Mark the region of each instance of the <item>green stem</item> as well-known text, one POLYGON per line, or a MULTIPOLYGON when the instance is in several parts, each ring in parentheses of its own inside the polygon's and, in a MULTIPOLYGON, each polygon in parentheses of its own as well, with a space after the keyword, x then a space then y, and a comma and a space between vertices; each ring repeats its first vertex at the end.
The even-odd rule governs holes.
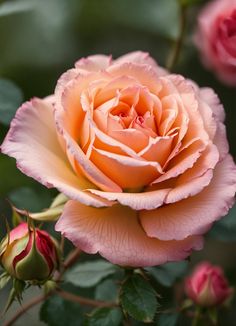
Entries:
POLYGON ((195 312, 194 317, 192 321, 192 325, 190 326, 200 326, 201 314, 201 308, 199 307, 197 307, 195 312))
POLYGON ((176 41, 175 42, 172 50, 169 57, 168 58, 166 66, 169 71, 172 71, 174 67, 177 63, 179 58, 183 43, 184 39, 187 22, 187 7, 182 5, 180 5, 180 27, 179 36, 178 36, 176 41))

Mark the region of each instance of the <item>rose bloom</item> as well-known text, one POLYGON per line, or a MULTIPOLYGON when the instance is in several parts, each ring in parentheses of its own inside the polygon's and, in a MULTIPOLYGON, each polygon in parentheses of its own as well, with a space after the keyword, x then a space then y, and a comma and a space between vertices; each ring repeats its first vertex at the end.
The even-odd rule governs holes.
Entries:
POLYGON ((192 275, 186 279, 185 286, 185 291, 188 297, 190 298, 197 304, 204 307, 210 307, 222 304, 227 299, 232 295, 233 289, 229 287, 227 280, 224 275, 223 270, 217 266, 213 266, 207 262, 203 262, 196 267, 192 275))
POLYGON ((236 86, 236 0, 217 0, 211 2, 205 6, 199 15, 198 22, 198 28, 195 39, 202 56, 202 60, 206 67, 214 71, 221 80, 227 84, 232 86, 236 86))
POLYGON ((183 259, 190 254, 191 249, 202 249, 202 234, 209 230, 213 222, 225 215, 233 204, 236 187, 236 167, 229 153, 224 123, 224 110, 214 92, 208 88, 200 88, 192 82, 179 75, 170 74, 158 66, 147 53, 135 52, 123 56, 113 61, 111 57, 103 55, 95 55, 78 61, 73 68, 62 75, 57 84, 54 95, 44 99, 35 98, 21 106, 11 124, 10 130, 1 148, 2 152, 16 158, 19 169, 48 187, 55 187, 70 198, 65 207, 62 215, 56 225, 56 230, 61 232, 77 246, 88 253, 99 253, 113 263, 128 266, 150 266, 183 259))

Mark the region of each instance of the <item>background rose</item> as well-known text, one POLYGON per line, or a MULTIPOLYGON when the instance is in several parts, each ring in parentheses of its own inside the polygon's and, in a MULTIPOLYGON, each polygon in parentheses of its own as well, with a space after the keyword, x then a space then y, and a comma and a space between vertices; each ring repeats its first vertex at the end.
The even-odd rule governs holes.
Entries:
POLYGON ((214 266, 207 262, 203 262, 198 265, 193 272, 186 280, 185 285, 185 289, 187 296, 193 300, 197 304, 204 307, 210 307, 222 304, 227 299, 232 295, 233 289, 229 287, 227 279, 225 278, 223 270, 218 266, 214 266))
POLYGON ((234 196, 236 188, 236 169, 228 150, 224 124, 224 111, 213 91, 207 88, 199 89, 198 86, 178 75, 169 75, 162 69, 145 53, 135 52, 113 61, 110 57, 99 55, 78 61, 75 68, 68 71, 59 79, 54 95, 44 100, 34 99, 21 107, 12 123, 11 128, 2 146, 3 152, 16 158, 18 166, 24 173, 33 177, 48 187, 55 187, 72 199, 66 205, 62 216, 56 225, 56 229, 64 234, 84 251, 91 253, 99 253, 114 263, 133 266, 148 266, 185 258, 193 248, 198 249, 202 247, 202 234, 207 231, 215 220, 226 214, 234 202, 234 196))
POLYGON ((211 2, 204 7, 198 18, 198 30, 196 36, 196 43, 202 55, 202 59, 205 65, 216 73, 221 80, 230 85, 236 86, 236 0, 218 0, 211 2))

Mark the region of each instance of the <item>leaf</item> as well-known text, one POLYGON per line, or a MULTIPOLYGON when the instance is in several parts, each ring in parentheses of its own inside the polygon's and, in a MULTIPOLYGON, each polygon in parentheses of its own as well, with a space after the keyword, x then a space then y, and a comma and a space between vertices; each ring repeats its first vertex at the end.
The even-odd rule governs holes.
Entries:
POLYGON ((0 280, 0 290, 4 287, 5 287, 8 282, 9 282, 11 278, 9 274, 5 272, 2 274, 1 273, 0 280))
POLYGON ((151 322, 155 315, 158 305, 156 294, 149 282, 144 279, 144 278, 137 274, 134 274, 126 280, 122 286, 121 290, 120 299, 123 310, 127 313, 133 318, 139 321, 147 322, 151 322))
POLYGON ((213 227, 209 233, 210 236, 215 239, 227 242, 230 241, 236 241, 236 205, 234 205, 232 209, 231 209, 226 217, 224 217, 219 221, 215 223, 213 227))
POLYGON ((43 303, 40 310, 40 320, 51 326, 75 326, 82 325, 83 317, 82 311, 80 305, 77 303, 65 300, 58 296, 52 296, 43 303))
POLYGON ((144 269, 149 272, 159 283, 167 287, 169 287, 173 285, 176 280, 177 279, 183 276, 187 270, 188 266, 188 262, 186 261, 181 261, 183 262, 167 263, 166 264, 156 267, 149 267, 144 269))
POLYGON ((0 17, 15 14, 29 11, 33 9, 33 1, 24 1, 16 0, 14 1, 9 1, 5 2, 0 5, 0 17))
POLYGON ((85 323, 85 326, 119 326, 121 323, 123 317, 121 309, 119 308, 102 307, 102 308, 95 309, 88 317, 85 323))
POLYGON ((97 285, 95 293, 95 298, 96 300, 107 301, 116 301, 116 300, 118 296, 118 288, 117 284, 114 283, 114 280, 108 279, 97 285))
POLYGON ((12 81, 5 79, 0 79, 0 122, 8 126, 10 122, 14 116, 17 109, 19 107, 23 100, 23 95, 21 91, 12 81))
POLYGON ((46 190, 38 192, 31 188, 25 187, 21 187, 12 191, 9 195, 10 199, 17 208, 24 209, 31 212, 32 211, 40 211, 44 208, 49 206, 51 198, 49 192, 46 191, 46 190))
POLYGON ((178 313, 173 313, 169 314, 165 313, 166 314, 160 314, 157 320, 157 321, 156 325, 161 326, 175 326, 177 323, 179 315, 178 313))
POLYGON ((68 271, 65 275, 65 280, 77 286, 84 287, 90 287, 94 286, 100 282, 101 280, 110 275, 114 273, 115 273, 117 267, 105 261, 101 260, 98 260, 89 262, 83 263, 81 263, 76 265, 68 271))

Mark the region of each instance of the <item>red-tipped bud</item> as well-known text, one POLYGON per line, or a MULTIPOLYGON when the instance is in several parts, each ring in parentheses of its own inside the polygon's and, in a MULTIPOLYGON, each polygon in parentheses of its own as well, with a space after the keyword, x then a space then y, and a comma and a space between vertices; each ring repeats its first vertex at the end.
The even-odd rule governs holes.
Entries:
POLYGON ((1 263, 5 270, 12 276, 17 279, 25 281, 43 281, 49 279, 53 273, 59 266, 60 257, 57 244, 55 239, 51 237, 48 233, 42 230, 29 228, 27 223, 21 223, 8 234, 3 240, 0 247, 0 253, 1 263))
POLYGON ((185 291, 188 297, 192 299, 195 303, 203 307, 211 307, 219 305, 223 303, 227 299, 231 296, 233 290, 229 286, 227 281, 221 268, 217 266, 213 266, 207 262, 203 262, 196 267, 191 276, 186 279, 185 286, 185 291))

